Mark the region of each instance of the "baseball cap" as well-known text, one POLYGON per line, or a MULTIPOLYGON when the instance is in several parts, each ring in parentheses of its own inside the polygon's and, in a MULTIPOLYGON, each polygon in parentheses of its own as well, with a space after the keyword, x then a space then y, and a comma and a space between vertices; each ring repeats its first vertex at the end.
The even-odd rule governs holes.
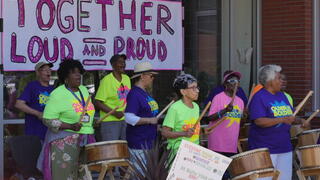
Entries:
POLYGON ((38 71, 42 66, 47 65, 51 68, 53 67, 53 64, 51 63, 44 62, 40 62, 36 64, 35 67, 35 71, 38 71))

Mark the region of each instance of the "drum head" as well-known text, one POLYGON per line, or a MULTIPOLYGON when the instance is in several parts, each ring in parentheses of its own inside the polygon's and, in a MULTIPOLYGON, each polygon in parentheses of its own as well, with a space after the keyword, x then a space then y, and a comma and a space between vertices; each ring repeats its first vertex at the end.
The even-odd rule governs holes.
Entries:
POLYGON ((113 141, 105 141, 99 142, 88 144, 84 147, 88 148, 86 147, 91 147, 103 145, 110 144, 120 144, 124 143, 127 144, 127 141, 123 140, 115 140, 113 141))
POLYGON ((258 148, 260 149, 256 149, 244 152, 230 157, 230 158, 234 159, 237 158, 251 154, 258 152, 267 151, 269 152, 268 148, 258 148))

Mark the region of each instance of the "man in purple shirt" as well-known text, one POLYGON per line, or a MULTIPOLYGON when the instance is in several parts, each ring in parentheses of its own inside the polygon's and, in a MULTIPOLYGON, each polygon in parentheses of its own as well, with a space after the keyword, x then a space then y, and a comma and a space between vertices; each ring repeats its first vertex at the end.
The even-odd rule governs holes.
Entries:
POLYGON ((25 135, 31 135, 38 136, 42 141, 44 140, 47 128, 42 122, 43 111, 48 99, 50 94, 54 88, 49 83, 51 76, 51 67, 54 67, 52 63, 39 62, 35 67, 36 77, 37 75, 37 80, 32 82, 28 83, 21 95, 16 102, 15 107, 25 113, 25 135))

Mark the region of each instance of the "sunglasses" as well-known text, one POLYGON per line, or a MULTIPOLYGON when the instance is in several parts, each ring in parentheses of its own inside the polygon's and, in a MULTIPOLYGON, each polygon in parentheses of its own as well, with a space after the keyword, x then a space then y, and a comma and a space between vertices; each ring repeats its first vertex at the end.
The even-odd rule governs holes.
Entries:
POLYGON ((229 79, 225 82, 227 82, 231 84, 239 83, 240 81, 236 79, 229 79))

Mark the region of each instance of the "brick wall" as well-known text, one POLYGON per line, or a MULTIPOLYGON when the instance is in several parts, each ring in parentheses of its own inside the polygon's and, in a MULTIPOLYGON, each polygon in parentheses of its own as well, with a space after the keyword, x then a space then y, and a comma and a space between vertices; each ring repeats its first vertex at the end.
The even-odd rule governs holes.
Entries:
MULTIPOLYGON (((277 64, 282 66, 284 72, 288 78, 288 85, 287 90, 292 96, 296 105, 301 101, 312 87, 312 0, 262 0, 262 64, 277 64)), ((311 102, 310 99, 303 111, 311 111, 311 102)), ((316 121, 313 125, 320 125, 320 121, 316 121)))

